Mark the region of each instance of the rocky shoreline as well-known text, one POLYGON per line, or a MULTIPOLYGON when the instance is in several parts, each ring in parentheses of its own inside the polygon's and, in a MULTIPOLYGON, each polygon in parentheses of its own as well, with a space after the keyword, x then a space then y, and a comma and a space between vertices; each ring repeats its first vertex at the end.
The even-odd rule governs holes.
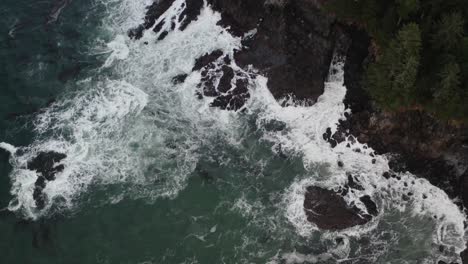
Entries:
MULTIPOLYGON (((382 175, 388 178, 394 172, 410 172, 418 177, 427 179, 434 185, 445 191, 454 202, 466 212, 468 205, 468 128, 465 124, 458 124, 448 121, 442 121, 428 113, 418 109, 411 109, 394 112, 387 112, 380 109, 374 104, 360 84, 362 76, 362 68, 351 65, 345 73, 345 84, 348 90, 345 101, 346 105, 352 112, 345 121, 340 122, 339 130, 333 137, 338 139, 346 135, 354 135, 359 142, 364 143, 375 150, 376 154, 388 155, 390 161, 389 165, 391 170, 388 175, 382 175)), ((468 263, 468 249, 461 253, 462 263, 468 263)), ((448 264, 440 260, 437 264, 448 264)))
MULTIPOLYGON (((277 99, 287 96, 312 104, 323 93, 323 85, 333 52, 337 51, 347 58, 345 65, 345 85, 348 91, 345 100, 346 107, 353 113, 340 123, 338 133, 328 136, 332 146, 340 141, 344 135, 352 135, 359 141, 374 149, 376 154, 385 154, 391 159, 389 177, 395 172, 410 172, 429 181, 446 192, 462 209, 468 206, 468 146, 468 126, 440 120, 428 113, 418 109, 407 109, 395 112, 387 112, 378 108, 361 85, 365 67, 373 58, 371 52, 371 40, 365 31, 356 26, 342 23, 334 19, 332 15, 324 13, 320 7, 320 1, 305 0, 277 1, 265 1, 264 5, 258 4, 249 4, 245 1, 226 0, 222 1, 212 0, 213 6, 223 14, 223 23, 231 28, 234 34, 240 35, 257 26, 256 36, 245 42, 245 49, 236 54, 236 61, 242 66, 253 65, 269 78, 269 89, 277 99)), ((307 191, 304 206, 309 219, 323 229, 340 229, 366 223, 372 217, 342 204, 338 194, 312 186, 307 191), (316 210, 320 211, 330 219, 337 219, 329 216, 348 215, 347 222, 326 223, 308 212, 316 210), (323 197, 335 201, 336 209, 332 212, 323 206, 323 197)), ((463 263, 468 263, 468 255, 465 251, 462 255, 463 263)))
MULTIPOLYGON (((251 66, 267 77, 269 90, 278 100, 287 99, 311 106, 323 92, 333 54, 338 54, 347 58, 345 65, 345 85, 348 91, 345 100, 346 107, 353 113, 340 123, 338 132, 333 135, 328 130, 323 136, 333 147, 350 135, 374 149, 377 154, 388 154, 391 158, 391 173, 409 171, 418 176, 426 178, 449 194, 452 199, 459 198, 459 206, 468 205, 468 193, 463 187, 468 185, 468 131, 465 126, 458 126, 440 121, 419 110, 409 110, 391 113, 378 110, 361 85, 365 65, 372 60, 371 40, 365 31, 356 26, 337 21, 332 14, 325 13, 321 7, 321 0, 272 0, 258 1, 236 0, 209 0, 208 4, 222 15, 220 23, 232 34, 242 38, 242 49, 236 51, 234 55, 224 54, 220 49, 204 55, 197 59, 192 71, 201 71, 202 79, 194 94, 199 97, 215 97, 211 107, 237 111, 241 110, 250 96, 247 88, 252 76, 247 75, 251 66), (232 61, 244 71, 236 70, 232 61)), ((204 0, 188 0, 183 3, 183 13, 176 17, 163 17, 176 0, 159 0, 149 6, 143 24, 128 31, 129 38, 136 40, 142 38, 145 31, 151 30, 158 35, 158 41, 163 40, 172 30, 183 30, 199 16, 204 0)), ((326 229, 340 229, 367 222, 372 216, 343 204, 339 194, 328 190, 319 190, 311 187, 304 204, 307 213, 318 200, 314 192, 324 193, 332 199, 342 212, 358 217, 347 225, 343 223, 330 226, 319 224, 326 229)), ((44 208, 45 199, 40 192, 46 182, 42 179, 37 180, 35 193, 38 207, 44 208)), ((173 78, 174 83, 184 82, 188 74, 181 74, 173 78)), ((46 165, 48 172, 57 169, 46 165)), ((308 215, 316 224, 320 221, 308 215)), ((45 177, 49 181, 54 179, 45 177)))
MULTIPOLYGON (((446 192, 462 208, 468 207, 468 126, 454 122, 442 121, 419 109, 403 109, 397 112, 386 112, 376 106, 361 85, 366 64, 372 60, 371 41, 365 31, 356 26, 338 22, 331 14, 324 13, 318 0, 208 0, 209 4, 222 15, 221 24, 234 35, 242 38, 243 48, 232 55, 225 54, 219 49, 197 59, 192 71, 200 71, 202 78, 194 95, 200 98, 215 97, 211 106, 226 110, 241 111, 249 96, 248 86, 251 78, 249 73, 251 65, 269 80, 268 87, 275 98, 279 100, 286 98, 311 106, 323 92, 333 54, 337 53, 347 58, 345 65, 345 85, 348 91, 344 103, 351 111, 346 120, 341 121, 337 133, 326 132, 323 137, 333 147, 350 135, 375 150, 376 154, 389 155, 391 171, 381 176, 390 177, 395 172, 410 172, 429 181, 446 192), (233 61, 244 70, 234 67, 233 61)), ((309 221, 326 230, 339 230, 365 224, 378 214, 378 207, 368 195, 359 198, 365 206, 366 212, 347 204, 343 197, 348 190, 361 188, 350 174, 347 185, 337 192, 309 185, 305 194, 304 209, 309 221)), ((178 30, 183 30, 199 16, 204 0, 186 0, 183 13, 176 24, 173 17, 170 21, 161 20, 162 15, 172 6, 175 0, 159 0, 148 8, 144 23, 128 32, 130 39, 140 39, 146 30, 153 30, 161 41, 178 25, 178 30)), ((39 211, 46 206, 47 199, 42 191, 48 182, 55 180, 55 174, 65 169, 60 162, 67 157, 63 154, 51 152, 40 154, 26 166, 42 174, 35 183, 34 198, 39 211)), ((183 83, 188 74, 181 74, 173 78, 173 83, 183 83)), ((468 251, 462 254, 463 263, 468 263, 468 251)))

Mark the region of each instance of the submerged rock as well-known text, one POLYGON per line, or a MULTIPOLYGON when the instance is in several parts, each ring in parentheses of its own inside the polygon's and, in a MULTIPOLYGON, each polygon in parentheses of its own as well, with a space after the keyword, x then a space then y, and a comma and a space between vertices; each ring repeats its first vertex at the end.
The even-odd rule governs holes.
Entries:
POLYGON ((58 19, 63 10, 64 9, 73 1, 71 0, 57 0, 54 4, 48 15, 46 23, 47 24, 55 23, 58 19))
MULTIPOLYGON (((317 225, 320 229, 331 230, 340 230, 359 225, 364 225, 372 219, 372 216, 360 210, 355 206, 348 205, 342 196, 333 191, 314 186, 307 187, 304 203, 304 207, 308 221, 317 225)), ((363 197, 364 203, 370 212, 377 214, 377 208, 370 198, 371 197, 363 197)))

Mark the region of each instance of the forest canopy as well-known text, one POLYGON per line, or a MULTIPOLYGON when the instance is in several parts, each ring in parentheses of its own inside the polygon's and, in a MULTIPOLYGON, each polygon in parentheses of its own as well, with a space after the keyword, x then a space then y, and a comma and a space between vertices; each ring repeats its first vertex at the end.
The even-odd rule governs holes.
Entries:
POLYGON ((468 30, 467 26, 468 4, 465 0, 391 0, 387 1, 377 0, 331 0, 326 3, 326 8, 337 15, 338 19, 348 23, 354 23, 363 26, 373 39, 375 55, 375 60, 367 66, 366 73, 363 84, 373 99, 382 107, 392 110, 414 107, 421 107, 436 114, 440 117, 451 119, 468 119, 468 30))

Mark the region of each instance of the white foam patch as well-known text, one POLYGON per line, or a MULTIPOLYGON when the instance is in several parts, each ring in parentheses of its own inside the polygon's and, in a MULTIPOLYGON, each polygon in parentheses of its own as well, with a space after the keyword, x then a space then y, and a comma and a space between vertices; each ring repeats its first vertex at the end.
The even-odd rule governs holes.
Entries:
POLYGON ((319 254, 303 254, 297 251, 281 253, 279 252, 272 258, 266 263, 270 264, 285 263, 290 264, 313 263, 321 263, 335 260, 339 259, 342 260, 348 257, 350 252, 350 243, 348 238, 342 238, 342 243, 335 245, 327 250, 327 252, 319 254))
POLYGON ((11 154, 15 154, 17 150, 18 149, 14 146, 10 144, 3 142, 0 143, 0 148, 3 149, 11 154))
POLYGON ((128 58, 130 51, 128 47, 125 42, 125 37, 122 35, 118 35, 114 40, 107 44, 107 46, 110 50, 111 54, 107 59, 104 65, 104 67, 110 67, 114 60, 123 60, 127 58, 128 58))

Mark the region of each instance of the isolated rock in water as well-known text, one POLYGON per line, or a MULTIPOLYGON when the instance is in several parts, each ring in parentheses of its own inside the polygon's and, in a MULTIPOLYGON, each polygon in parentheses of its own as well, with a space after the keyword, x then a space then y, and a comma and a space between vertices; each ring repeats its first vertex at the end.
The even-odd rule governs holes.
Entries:
MULTIPOLYGON (((363 212, 354 206, 349 206, 346 202, 343 197, 333 191, 314 186, 309 186, 305 195, 304 207, 308 221, 317 225, 320 229, 331 230, 340 230, 359 225, 364 225, 372 219, 373 217, 363 212)), ((364 198, 367 205, 372 213, 376 213, 376 206, 370 199, 364 198)))
POLYGON ((173 84, 179 84, 184 83, 186 79, 189 76, 186 74, 180 74, 176 76, 172 79, 173 84))
POLYGON ((35 158, 29 162, 28 161, 27 167, 29 170, 33 170, 40 173, 35 183, 35 186, 33 194, 33 198, 35 201, 38 209, 43 209, 46 204, 46 197, 43 191, 46 186, 48 181, 54 181, 56 173, 63 171, 64 165, 58 163, 67 157, 65 154, 55 152, 42 152, 35 158))
POLYGON ((42 176, 49 181, 55 180, 55 173, 63 171, 64 167, 63 165, 57 165, 60 161, 66 158, 65 154, 54 152, 41 152, 38 156, 29 162, 28 162, 27 166, 29 170, 34 170, 42 174, 42 176))

